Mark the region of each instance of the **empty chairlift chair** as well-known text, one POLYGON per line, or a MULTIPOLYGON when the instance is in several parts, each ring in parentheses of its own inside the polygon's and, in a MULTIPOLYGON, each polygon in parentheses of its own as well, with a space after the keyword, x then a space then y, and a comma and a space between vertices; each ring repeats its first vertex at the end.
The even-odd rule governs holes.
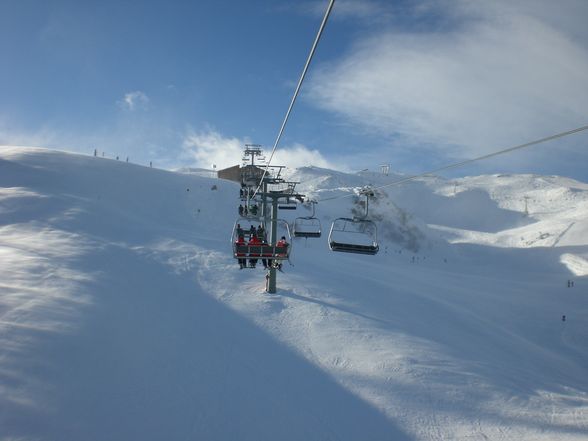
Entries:
POLYGON ((370 220, 364 219, 339 218, 334 220, 331 227, 328 240, 329 247, 332 251, 362 254, 375 255, 379 250, 379 246, 377 240, 377 228, 374 222, 370 220))
POLYGON ((375 223, 367 218, 369 209, 369 197, 374 197, 374 192, 369 188, 365 188, 360 191, 361 195, 366 196, 365 207, 365 215, 361 218, 338 218, 334 220, 331 226, 328 239, 329 247, 332 251, 362 254, 375 255, 379 251, 379 247, 377 239, 377 228, 375 223))
POLYGON ((293 233, 294 237, 313 238, 317 238, 321 237, 321 224, 319 219, 315 217, 315 206, 316 202, 312 201, 311 203, 312 207, 312 215, 304 217, 299 217, 295 219, 293 229, 293 233))

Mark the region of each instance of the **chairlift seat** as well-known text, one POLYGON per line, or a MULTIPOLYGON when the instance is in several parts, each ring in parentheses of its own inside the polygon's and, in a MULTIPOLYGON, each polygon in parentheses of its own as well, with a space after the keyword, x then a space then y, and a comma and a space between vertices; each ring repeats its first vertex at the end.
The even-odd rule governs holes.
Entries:
POLYGON ((329 235, 328 241, 329 247, 332 251, 372 255, 378 254, 379 246, 377 240, 377 227, 373 221, 365 219, 338 218, 333 221, 329 235))
POLYGON ((294 233, 294 237, 311 238, 319 238, 321 237, 321 233, 320 231, 316 232, 306 231, 296 231, 295 229, 294 233))
POLYGON ((265 258, 275 260, 287 260, 289 256, 289 246, 275 246, 264 244, 259 245, 234 245, 234 257, 239 259, 254 258, 265 258))
POLYGON ((314 217, 300 217, 295 219, 294 224, 293 233, 294 237, 313 238, 321 238, 321 224, 319 219, 314 217))
POLYGON ((285 220, 278 219, 277 224, 283 228, 283 234, 286 238, 288 245, 286 246, 271 245, 266 243, 250 244, 246 243, 240 244, 236 242, 237 238, 241 236, 246 240, 250 242, 253 232, 246 226, 258 224, 264 226, 264 231, 267 235, 267 231, 261 219, 256 219, 240 217, 235 222, 231 239, 234 258, 239 259, 258 258, 276 260, 288 260, 292 251, 292 238, 288 224, 285 220), (239 233, 238 225, 244 226, 239 233))
POLYGON ((338 252, 344 252, 360 254, 374 255, 378 253, 379 247, 377 244, 373 245, 363 245, 355 244, 339 243, 333 241, 329 243, 330 250, 338 252))

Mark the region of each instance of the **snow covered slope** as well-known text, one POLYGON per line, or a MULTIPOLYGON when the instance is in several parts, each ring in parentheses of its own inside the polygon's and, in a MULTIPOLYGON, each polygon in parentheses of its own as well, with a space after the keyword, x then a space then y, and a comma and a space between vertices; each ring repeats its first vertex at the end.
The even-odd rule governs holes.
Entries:
MULTIPOLYGON (((522 248, 535 247, 568 247, 572 253, 559 253, 562 262, 576 275, 588 275, 588 256, 585 252, 588 241, 588 184, 556 176, 520 175, 498 175, 469 177, 450 180, 435 177, 423 178, 398 185, 390 185, 404 177, 365 172, 350 176, 339 172, 309 167, 297 170, 290 174, 291 178, 301 182, 301 189, 317 200, 326 199, 320 208, 333 216, 323 215, 325 221, 336 215, 330 208, 329 198, 353 194, 355 188, 368 185, 377 188, 375 202, 371 204, 370 217, 379 221, 382 238, 411 251, 430 252, 434 250, 450 253, 444 246, 444 242, 478 244, 494 247, 522 248)), ((351 215, 352 199, 348 199, 346 215, 351 215)))
MULTIPOLYGON (((235 184, 205 177, 146 168, 123 162, 45 150, 1 147, 0 152, 0 440, 159 440, 163 439, 258 440, 585 440, 588 433, 588 297, 586 216, 588 187, 565 178, 528 176, 483 176, 450 181, 434 178, 380 190, 370 211, 380 226, 381 251, 376 257, 330 253, 324 239, 295 239, 292 262, 278 278, 279 294, 265 295, 263 270, 240 270, 230 256, 229 235, 236 213, 238 188, 235 184)), ((296 170, 304 190, 318 199, 350 194, 353 188, 370 183, 379 186, 398 178, 367 173, 352 175, 318 169, 296 170)), ((321 202, 317 210, 326 231, 329 220, 352 212, 353 197, 321 202)))

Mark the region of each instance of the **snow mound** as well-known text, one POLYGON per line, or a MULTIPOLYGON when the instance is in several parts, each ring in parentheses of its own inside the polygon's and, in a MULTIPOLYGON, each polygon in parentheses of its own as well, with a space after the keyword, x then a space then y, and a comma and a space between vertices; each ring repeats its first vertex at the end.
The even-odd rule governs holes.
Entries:
POLYGON ((573 274, 577 276, 588 276, 588 260, 585 256, 581 256, 569 253, 565 253, 561 255, 561 262, 566 265, 573 274))

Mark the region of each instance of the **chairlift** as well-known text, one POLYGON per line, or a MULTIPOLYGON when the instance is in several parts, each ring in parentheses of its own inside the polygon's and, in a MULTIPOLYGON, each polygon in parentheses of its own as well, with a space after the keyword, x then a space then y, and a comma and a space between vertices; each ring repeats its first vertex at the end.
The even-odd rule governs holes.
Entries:
POLYGON ((331 226, 328 239, 329 247, 332 251, 374 255, 379 251, 379 247, 377 239, 377 228, 375 223, 367 218, 369 207, 369 197, 373 195, 373 191, 368 188, 361 191, 361 194, 366 196, 365 213, 363 217, 359 218, 338 218, 334 220, 331 226))
POLYGON ((377 240, 377 227, 373 221, 365 219, 337 218, 332 223, 328 239, 329 247, 332 251, 353 253, 375 255, 379 250, 379 246, 377 240))
POLYGON ((288 224, 285 220, 277 219, 278 229, 276 237, 286 237, 287 246, 281 246, 268 244, 263 238, 259 238, 263 243, 255 244, 249 244, 253 236, 252 231, 252 225, 257 232, 260 224, 265 231, 265 236, 269 236, 270 232, 266 230, 263 222, 259 219, 255 219, 244 217, 240 217, 235 222, 231 239, 233 250, 233 257, 236 259, 247 259, 254 258, 277 260, 289 260, 292 247, 290 230, 288 224), (240 245, 237 241, 240 236, 244 238, 244 243, 240 245))
MULTIPOLYGON (((243 187, 241 187, 240 192, 240 200, 243 201, 248 201, 253 200, 252 197, 255 193, 256 186, 253 182, 252 185, 247 185, 243 187)), ((259 199, 257 195, 255 199, 259 199)))
POLYGON ((312 200, 310 203, 312 207, 312 215, 304 217, 299 217, 295 219, 293 227, 293 233, 294 237, 313 238, 317 238, 321 237, 321 224, 319 219, 315 217, 315 208, 316 202, 312 200))
POLYGON ((281 210, 296 210, 297 208, 297 203, 294 201, 290 201, 289 197, 286 203, 284 203, 278 204, 278 209, 281 210))
POLYGON ((232 241, 236 241, 240 235, 242 237, 247 241, 250 241, 252 237, 252 231, 254 230, 257 232, 260 226, 265 230, 265 225, 262 219, 248 216, 241 216, 236 220, 234 224, 232 237, 232 241))

